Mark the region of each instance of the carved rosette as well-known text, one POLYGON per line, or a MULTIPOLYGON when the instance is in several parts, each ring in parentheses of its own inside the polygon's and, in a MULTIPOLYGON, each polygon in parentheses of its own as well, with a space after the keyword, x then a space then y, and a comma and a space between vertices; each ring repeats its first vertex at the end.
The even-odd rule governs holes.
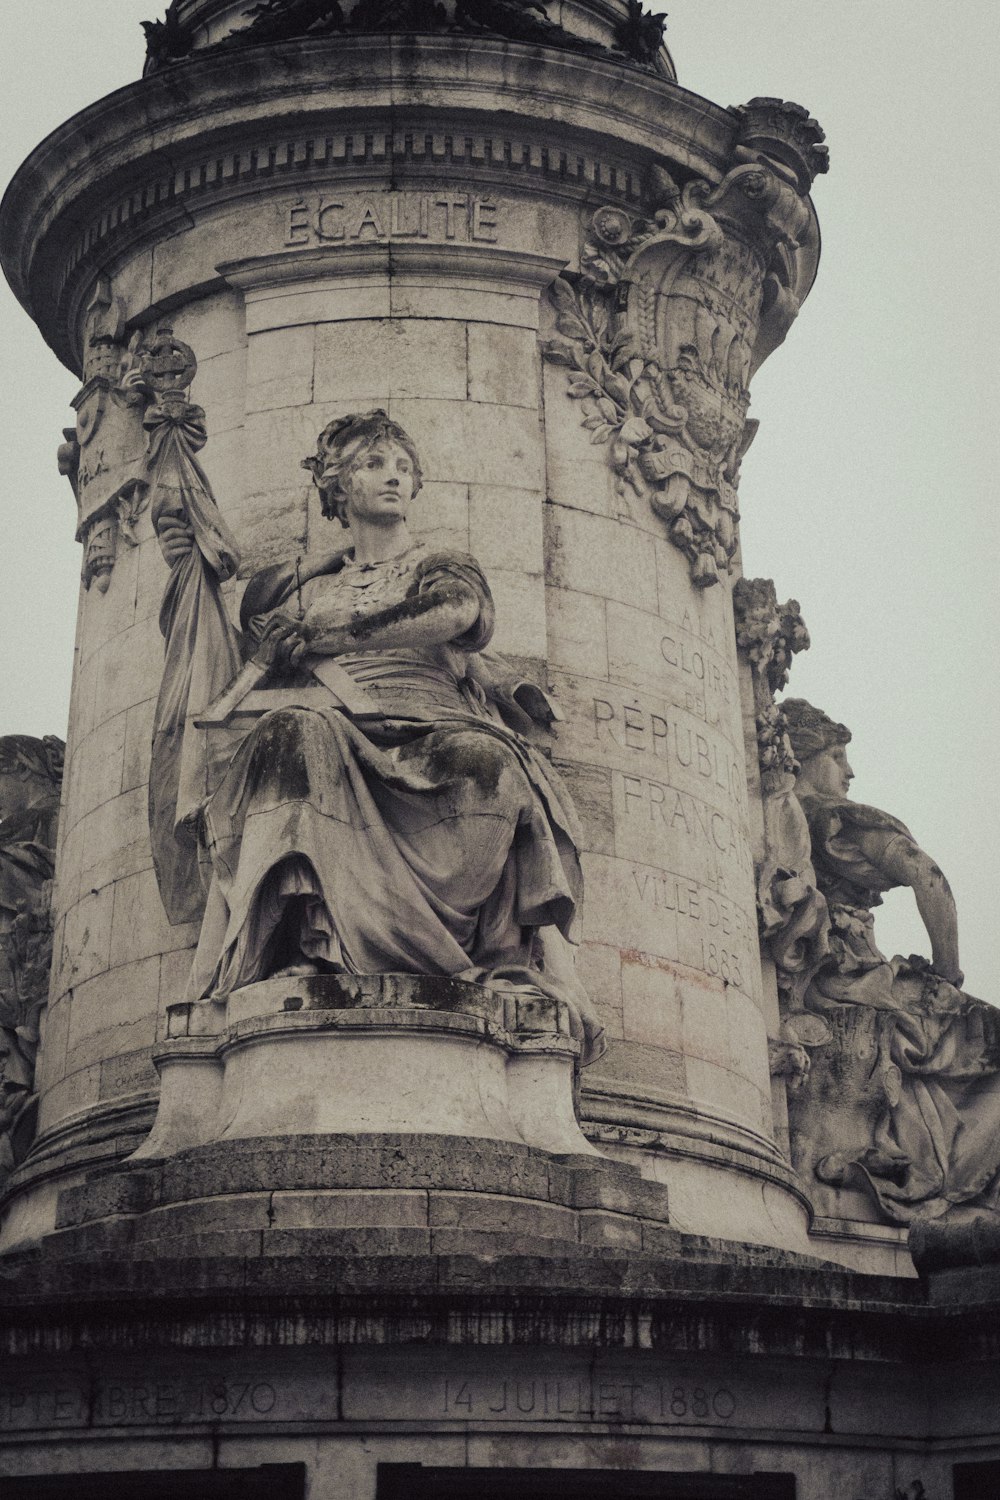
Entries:
POLYGON ((821 131, 799 106, 758 99, 736 113, 740 128, 730 170, 716 187, 701 178, 679 186, 663 169, 655 170, 648 183, 652 217, 638 220, 619 208, 603 205, 590 217, 579 274, 560 277, 552 289, 558 335, 543 345, 546 357, 570 369, 569 395, 582 401, 583 420, 595 443, 606 443, 620 496, 628 490, 645 499, 666 524, 669 537, 689 558, 692 582, 708 587, 730 572, 737 545, 739 468, 758 425, 747 417, 750 379, 761 362, 782 341, 808 288, 815 259, 816 227, 806 195, 815 172, 827 169, 821 131))

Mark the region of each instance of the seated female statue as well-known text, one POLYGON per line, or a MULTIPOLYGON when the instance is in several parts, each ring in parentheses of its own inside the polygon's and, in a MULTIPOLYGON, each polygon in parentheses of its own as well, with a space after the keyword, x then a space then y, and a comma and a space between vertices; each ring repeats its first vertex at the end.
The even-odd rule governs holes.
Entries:
MULTIPOLYGON (((188 998, 220 995, 280 972, 417 973, 532 984, 567 1001, 587 1057, 599 1046, 600 1026, 574 973, 566 936, 582 895, 575 813, 555 771, 521 732, 532 723, 481 655, 494 630, 494 611, 488 584, 475 559, 458 551, 433 549, 410 536, 407 517, 422 480, 413 440, 380 410, 337 420, 326 428, 310 461, 324 514, 349 529, 349 546, 257 573, 248 584, 242 607, 243 628, 255 643, 252 660, 270 686, 313 687, 298 706, 293 692, 254 722, 202 811, 202 839, 213 872, 188 998), (369 704, 363 716, 315 699, 316 670, 332 657, 369 704)), ((544 697, 535 687, 525 699, 536 712, 544 697)))

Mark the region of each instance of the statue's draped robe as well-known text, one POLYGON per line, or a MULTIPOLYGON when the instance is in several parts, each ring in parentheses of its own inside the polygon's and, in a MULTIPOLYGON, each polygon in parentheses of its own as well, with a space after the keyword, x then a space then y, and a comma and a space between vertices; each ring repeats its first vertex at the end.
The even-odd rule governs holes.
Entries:
POLYGON ((206 441, 203 411, 184 402, 165 400, 151 407, 145 419, 149 440, 153 524, 157 529, 166 517, 187 522, 194 534, 194 548, 173 564, 160 611, 160 628, 165 640, 164 668, 155 712, 149 793, 151 845, 161 896, 172 924, 195 920, 201 915, 206 896, 198 868, 197 820, 207 795, 220 779, 230 748, 223 734, 209 740, 192 722, 232 680, 240 665, 239 639, 226 613, 219 585, 235 573, 239 560, 238 548, 220 516, 207 478, 194 456, 206 441))
MULTIPOLYGON (((375 703, 379 716, 360 722, 334 706, 286 706, 265 714, 244 739, 203 812, 203 836, 213 871, 188 999, 223 994, 264 977, 297 955, 356 973, 410 972, 482 979, 532 975, 545 988, 534 940, 537 928, 554 927, 567 935, 582 892, 575 813, 556 773, 530 745, 502 722, 482 689, 481 651, 493 631, 493 606, 486 580, 472 557, 416 546, 390 563, 361 567, 342 553, 308 587, 311 600, 304 623, 345 624, 438 588, 458 588, 478 601, 477 620, 461 638, 440 646, 375 650, 339 657, 338 662, 375 703)), ((587 1016, 592 1046, 600 1024, 587 1016)))
POLYGON ((851 802, 804 797, 819 885, 830 903, 833 928, 831 946, 838 965, 816 977, 808 999, 812 1008, 828 1009, 841 1003, 870 1004, 879 1010, 880 1059, 888 1104, 875 1129, 873 1148, 862 1152, 852 1165, 868 1182, 888 1220, 905 1225, 919 1215, 937 1216, 956 1205, 976 1203, 1000 1207, 1000 1011, 943 986, 937 999, 916 1000, 920 983, 900 981, 911 970, 900 959, 889 963, 875 945, 871 909, 891 884, 868 855, 898 839, 913 840, 905 825, 880 810, 851 802))

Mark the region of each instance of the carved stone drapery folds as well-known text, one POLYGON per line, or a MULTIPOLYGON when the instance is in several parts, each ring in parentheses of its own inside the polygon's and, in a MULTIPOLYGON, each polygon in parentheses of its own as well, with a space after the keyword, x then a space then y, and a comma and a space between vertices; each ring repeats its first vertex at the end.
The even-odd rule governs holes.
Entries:
POLYGON ((239 564, 239 549, 220 515, 208 479, 195 457, 208 441, 204 410, 189 401, 190 386, 198 368, 193 350, 164 326, 141 351, 137 383, 146 405, 143 423, 148 439, 147 467, 154 529, 160 539, 178 526, 190 534, 191 546, 168 558, 170 573, 158 619, 165 642, 164 669, 155 712, 149 788, 150 837, 158 884, 169 919, 174 925, 199 918, 205 904, 199 874, 195 824, 209 784, 215 781, 204 737, 192 722, 195 713, 213 701, 236 673, 241 663, 236 633, 228 618, 219 591, 220 583, 233 576, 239 564))
POLYGON ((101 593, 107 592, 120 541, 135 546, 135 524, 148 502, 148 485, 145 475, 145 440, 142 425, 143 398, 134 383, 141 360, 138 337, 127 345, 123 342, 124 310, 104 281, 99 282, 87 313, 84 341, 84 384, 72 403, 77 416, 75 427, 64 431, 64 440, 57 453, 60 472, 70 479, 78 505, 77 538, 84 546, 82 575, 85 586, 95 585, 101 593))
POLYGON ((758 366, 783 339, 809 286, 817 233, 806 194, 816 172, 828 168, 822 130, 799 106, 761 98, 736 111, 740 132, 730 168, 718 186, 698 178, 680 186, 664 169, 654 169, 648 180, 649 219, 637 219, 618 207, 602 206, 590 218, 579 275, 562 275, 553 286, 557 335, 543 344, 545 357, 570 369, 569 395, 582 403, 583 422, 593 442, 606 445, 620 496, 629 488, 665 520, 669 537, 689 558, 692 581, 699 587, 711 586, 730 570, 737 544, 739 466, 758 425, 747 418, 750 379, 758 366))
POLYGON ((65 746, 60 739, 14 735, 0 738, 0 1188, 27 1152, 33 1136, 35 1109, 34 1078, 41 1015, 47 1000, 52 953, 51 895, 60 793, 65 746))
MULTIPOLYGON (((941 871, 897 818, 848 795, 853 773, 845 755, 851 732, 803 699, 785 698, 782 705, 786 734, 798 765, 793 796, 810 841, 812 879, 829 915, 827 944, 787 991, 782 1021, 812 1053, 807 1078, 788 1103, 792 1161, 809 1186, 819 1214, 836 1217, 867 1217, 864 1202, 886 1223, 914 1226, 911 1244, 917 1264, 964 1264, 969 1258, 1000 1259, 1000 1010, 962 992, 955 902, 941 871), (887 957, 877 945, 874 916, 884 891, 906 886, 913 892, 934 957, 887 957)), ((766 612, 743 609, 745 635, 757 638, 753 622, 766 612)), ((745 592, 759 602, 765 590, 751 584, 745 592)), ((789 1060, 776 1056, 777 1071, 788 1071, 789 1060)), ((764 676, 766 656, 758 654, 757 674, 764 676)))

